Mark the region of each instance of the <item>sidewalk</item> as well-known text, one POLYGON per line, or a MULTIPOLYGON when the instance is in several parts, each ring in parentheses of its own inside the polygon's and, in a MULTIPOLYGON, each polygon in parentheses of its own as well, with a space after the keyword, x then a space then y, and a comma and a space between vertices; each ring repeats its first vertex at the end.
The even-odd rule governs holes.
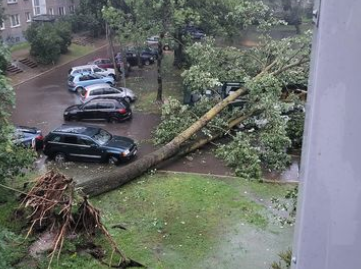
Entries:
MULTIPOLYGON (((7 76, 10 80, 11 85, 14 87, 27 81, 46 72, 47 72, 74 60, 78 58, 76 57, 70 59, 64 60, 61 54, 59 61, 54 65, 38 65, 37 67, 31 68, 19 62, 19 60, 27 58, 31 59, 31 56, 29 54, 29 49, 23 49, 13 52, 12 53, 12 63, 23 71, 23 72, 16 74, 7 74, 7 76)), ((92 46, 93 48, 90 52, 82 56, 84 56, 97 50, 107 45, 106 39, 94 39, 92 43, 88 43, 87 46, 92 46)))

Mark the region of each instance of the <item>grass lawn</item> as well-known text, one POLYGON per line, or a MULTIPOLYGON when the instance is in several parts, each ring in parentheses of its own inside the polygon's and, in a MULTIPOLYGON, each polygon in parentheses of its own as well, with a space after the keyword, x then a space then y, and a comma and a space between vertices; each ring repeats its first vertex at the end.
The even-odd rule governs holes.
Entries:
MULTIPOLYGON (((101 210, 104 223, 120 248, 124 251, 127 256, 145 265, 149 268, 178 268, 182 269, 223 268, 227 269, 236 268, 250 269, 259 268, 268 269, 271 262, 277 259, 277 254, 291 245, 292 239, 292 228, 281 228, 275 225, 269 205, 271 196, 282 197, 289 187, 284 185, 275 185, 252 182, 247 182, 241 179, 229 179, 192 175, 158 173, 154 175, 146 175, 135 181, 119 189, 92 199, 92 203, 101 210), (120 224, 126 227, 126 231, 111 227, 116 224, 120 224)), ((76 253, 74 245, 66 244, 59 262, 55 261, 51 267, 55 269, 72 268, 80 269, 93 268, 109 268, 85 253, 76 253)), ((96 237, 95 242, 106 247, 106 261, 109 261, 111 254, 110 248, 103 237, 96 237)), ((20 256, 19 252, 24 250, 19 248, 13 252, 14 259, 20 256)), ((46 268, 47 264, 45 259, 37 268, 46 268)), ((8 212, 5 208, 0 205, 0 212, 8 212)), ((6 252, 0 248, 0 256, 6 252)), ((118 259, 114 254, 113 261, 118 259)))
POLYGON ((90 46, 83 46, 75 44, 71 44, 69 47, 68 52, 65 54, 61 54, 61 55, 57 63, 59 65, 73 60, 81 57, 87 54, 88 54, 94 50, 94 47, 90 46))
MULTIPOLYGON (((126 81, 127 85, 126 86, 134 91, 138 98, 134 105, 134 110, 139 112, 150 113, 160 113, 160 105, 155 102, 157 95, 158 84, 157 83, 157 68, 156 63, 149 67, 145 67, 141 70, 136 70, 136 67, 131 76, 126 81)), ((170 96, 182 101, 183 96, 181 79, 180 75, 182 71, 172 66, 173 60, 173 52, 165 54, 162 62, 163 68, 163 100, 166 100, 170 96)))

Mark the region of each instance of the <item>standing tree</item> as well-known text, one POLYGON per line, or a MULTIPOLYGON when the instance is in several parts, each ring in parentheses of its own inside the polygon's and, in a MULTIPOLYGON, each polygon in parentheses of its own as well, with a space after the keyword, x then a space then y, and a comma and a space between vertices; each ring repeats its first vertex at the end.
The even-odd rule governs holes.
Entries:
MULTIPOLYGON (((8 49, 4 44, 0 38, 0 116, 0 184, 4 183, 6 179, 11 179, 17 175, 20 174, 22 169, 30 166, 33 160, 33 153, 23 148, 16 147, 11 140, 14 130, 12 125, 9 120, 10 114, 10 110, 15 106, 15 95, 14 91, 5 75, 5 68, 10 59, 10 54, 8 49)), ((4 192, 4 189, 0 188, 0 202, 5 201, 7 196, 4 192)), ((0 2, 0 23, 4 20, 3 9, 0 2)))

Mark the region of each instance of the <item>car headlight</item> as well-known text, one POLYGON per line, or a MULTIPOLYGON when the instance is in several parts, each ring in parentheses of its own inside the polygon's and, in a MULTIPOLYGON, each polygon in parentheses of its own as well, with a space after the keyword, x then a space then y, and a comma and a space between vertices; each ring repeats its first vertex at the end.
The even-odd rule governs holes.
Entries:
POLYGON ((152 57, 150 57, 150 60, 153 61, 155 59, 152 57))
POLYGON ((64 115, 68 115, 70 113, 68 112, 64 112, 64 115))
POLYGON ((120 154, 124 157, 127 156, 130 152, 128 149, 124 151, 120 154))

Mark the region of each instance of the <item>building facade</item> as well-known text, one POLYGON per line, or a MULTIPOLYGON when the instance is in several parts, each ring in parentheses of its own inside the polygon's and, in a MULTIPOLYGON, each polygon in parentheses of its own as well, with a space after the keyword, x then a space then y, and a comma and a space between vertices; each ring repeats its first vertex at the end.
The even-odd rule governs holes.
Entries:
POLYGON ((5 10, 5 14, 6 18, 0 26, 0 34, 3 41, 9 45, 25 41, 24 35, 23 33, 36 17, 44 15, 57 16, 62 16, 74 13, 75 9, 79 4, 80 0, 2 0, 2 6, 5 10))

